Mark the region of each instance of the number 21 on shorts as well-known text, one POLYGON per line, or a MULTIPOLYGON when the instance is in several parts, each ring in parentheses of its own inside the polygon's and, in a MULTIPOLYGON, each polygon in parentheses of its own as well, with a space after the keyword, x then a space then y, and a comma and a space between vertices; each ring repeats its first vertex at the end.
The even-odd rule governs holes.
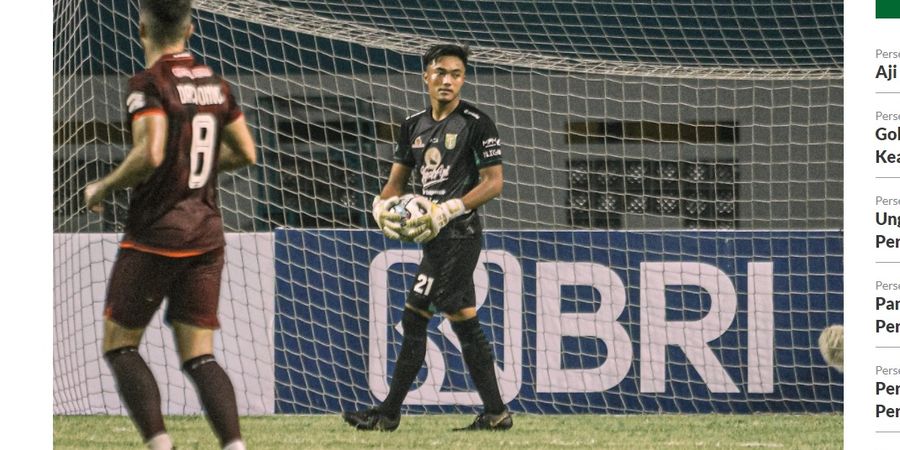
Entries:
POLYGON ((420 274, 417 278, 417 281, 413 288, 414 292, 425 296, 429 296, 434 280, 435 279, 424 274, 420 274))

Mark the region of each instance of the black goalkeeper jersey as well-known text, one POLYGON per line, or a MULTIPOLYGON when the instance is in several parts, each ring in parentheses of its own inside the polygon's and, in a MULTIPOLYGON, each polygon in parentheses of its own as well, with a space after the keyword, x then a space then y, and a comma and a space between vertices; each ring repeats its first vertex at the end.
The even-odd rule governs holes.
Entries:
MULTIPOLYGON (((462 197, 479 183, 479 169, 502 163, 501 144, 496 127, 492 119, 469 103, 461 101, 455 110, 441 121, 434 121, 431 108, 409 116, 401 126, 394 153, 394 161, 415 169, 418 174, 419 193, 437 203, 462 197)), ((464 234, 482 230, 477 213, 473 212, 453 220, 448 228, 468 230, 464 234)))

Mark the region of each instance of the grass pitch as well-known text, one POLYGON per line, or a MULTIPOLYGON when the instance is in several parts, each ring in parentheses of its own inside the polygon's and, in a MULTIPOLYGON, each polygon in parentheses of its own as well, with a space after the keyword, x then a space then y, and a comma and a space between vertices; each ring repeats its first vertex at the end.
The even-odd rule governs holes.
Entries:
MULTIPOLYGON (((399 429, 393 433, 361 432, 348 427, 338 415, 310 416, 276 416, 242 417, 242 433, 250 450, 272 449, 501 449, 640 449, 727 448, 839 449, 843 447, 843 416, 835 414, 798 415, 776 414, 736 415, 638 415, 618 416, 596 415, 542 415, 514 414, 514 429, 507 432, 450 432, 451 428, 467 425, 475 417, 460 415, 424 415, 404 416, 399 429)), ((54 449, 144 449, 132 422, 125 416, 55 416, 53 422, 54 449)), ((167 417, 167 427, 179 450, 219 448, 203 416, 167 417)))

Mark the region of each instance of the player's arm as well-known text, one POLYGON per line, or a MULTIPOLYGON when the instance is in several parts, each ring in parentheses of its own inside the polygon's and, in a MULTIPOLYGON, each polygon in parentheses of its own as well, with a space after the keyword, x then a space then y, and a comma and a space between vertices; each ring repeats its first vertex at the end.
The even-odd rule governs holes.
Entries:
POLYGON ((399 196, 403 195, 407 184, 412 172, 412 168, 403 164, 395 162, 393 165, 387 182, 379 195, 375 196, 372 207, 373 215, 378 226, 386 236, 392 239, 399 239, 401 227, 400 222, 402 216, 390 210, 399 202, 399 196))
POLYGON ((393 163, 388 180, 383 188, 380 197, 383 199, 387 199, 396 196, 402 196, 405 192, 405 188, 407 185, 413 169, 401 163, 393 163))
POLYGON ((503 177, 502 164, 496 164, 480 169, 479 173, 480 177, 480 182, 461 199, 466 211, 471 210, 479 207, 501 194, 503 186, 503 177))
POLYGON ((107 176, 88 184, 85 189, 85 204, 88 209, 99 214, 102 210, 102 201, 111 191, 135 186, 147 179, 157 167, 161 165, 165 156, 165 145, 168 129, 168 121, 166 115, 162 113, 153 113, 137 116, 132 123, 133 147, 121 164, 107 176))
POLYGON ((241 116, 236 119, 224 127, 223 132, 218 159, 218 171, 231 171, 246 166, 256 164, 256 147, 244 117, 241 116))

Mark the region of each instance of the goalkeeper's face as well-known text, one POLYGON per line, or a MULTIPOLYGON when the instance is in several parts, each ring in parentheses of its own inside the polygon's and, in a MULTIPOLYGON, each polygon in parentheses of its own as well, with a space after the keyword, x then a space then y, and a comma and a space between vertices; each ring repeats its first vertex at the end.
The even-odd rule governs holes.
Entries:
POLYGON ((424 79, 428 89, 431 100, 446 104, 456 101, 459 97, 460 92, 465 80, 465 67, 461 59, 455 56, 443 56, 432 61, 428 66, 424 75, 424 79))

